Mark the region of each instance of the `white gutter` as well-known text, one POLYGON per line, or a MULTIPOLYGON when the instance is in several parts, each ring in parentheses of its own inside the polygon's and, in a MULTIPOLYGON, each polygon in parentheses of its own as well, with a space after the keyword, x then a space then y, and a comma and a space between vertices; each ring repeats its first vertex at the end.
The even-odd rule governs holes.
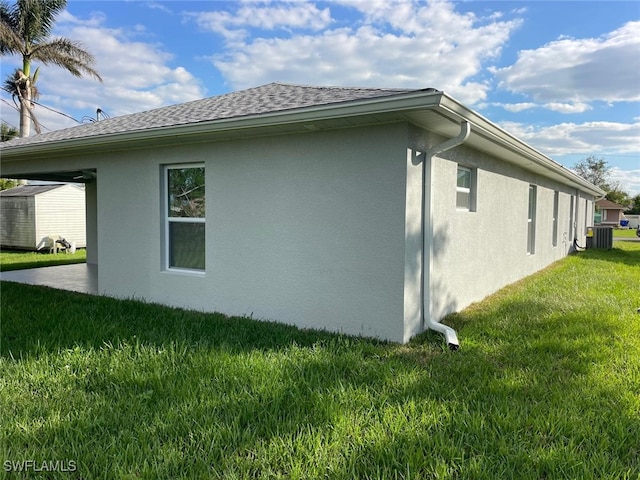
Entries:
MULTIPOLYGON (((122 127, 116 131, 90 133, 76 137, 56 139, 56 131, 28 138, 27 143, 19 142, 0 145, 1 156, 12 160, 18 156, 32 160, 32 155, 43 154, 48 157, 53 153, 61 152, 66 155, 70 149, 81 149, 101 147, 112 147, 121 144, 129 145, 140 141, 153 141, 179 137, 183 143, 185 137, 193 135, 211 134, 265 127, 274 127, 293 124, 303 124, 354 117, 385 114, 434 108, 439 105, 443 92, 417 90, 419 91, 377 97, 269 112, 171 125, 157 125, 146 127, 135 127, 131 130, 122 127)), ((143 112, 114 118, 102 122, 123 121, 147 113, 143 112)), ((101 122, 90 124, 97 130, 101 122)), ((72 127, 76 130, 90 125, 72 127)))
MULTIPOLYGON (((441 100, 438 106, 441 111, 448 113, 447 117, 454 121, 459 118, 465 119, 474 125, 474 136, 487 139, 499 145, 512 152, 518 157, 526 159, 536 165, 541 167, 563 179, 562 184, 568 182, 597 197, 606 193, 575 173, 492 122, 485 117, 467 107, 443 92, 441 100)), ((528 168, 521 163, 514 163, 524 168, 528 168)), ((504 160, 510 161, 506 157, 504 160)))
POLYGON ((422 253, 422 303, 423 325, 427 328, 443 334, 448 345, 451 350, 456 350, 460 347, 457 335, 454 329, 433 319, 433 293, 431 289, 431 281, 433 273, 433 260, 434 256, 433 233, 434 216, 433 211, 433 194, 432 181, 433 157, 443 152, 465 143, 471 132, 471 124, 467 121, 461 121, 459 135, 431 148, 426 152, 423 167, 422 203, 423 219, 422 234, 423 238, 422 253))

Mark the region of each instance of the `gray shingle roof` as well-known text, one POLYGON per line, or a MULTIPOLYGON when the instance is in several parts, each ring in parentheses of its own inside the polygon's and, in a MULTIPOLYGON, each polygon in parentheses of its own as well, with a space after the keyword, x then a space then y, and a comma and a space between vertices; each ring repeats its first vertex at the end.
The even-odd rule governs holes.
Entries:
POLYGON ((62 184, 56 184, 54 185, 23 185, 19 186, 9 189, 0 191, 0 197, 31 197, 65 186, 62 184))
POLYGON ((596 203, 598 207, 605 209, 617 209, 624 210, 626 207, 622 205, 618 204, 607 199, 601 199, 603 200, 598 200, 596 203))
POLYGON ((32 145, 46 142, 84 138, 181 125, 282 111, 307 107, 396 95, 416 91, 405 89, 357 88, 308 86, 279 83, 272 83, 266 85, 217 96, 108 119, 24 138, 19 138, 4 143, 1 147, 17 147, 21 145, 32 145))

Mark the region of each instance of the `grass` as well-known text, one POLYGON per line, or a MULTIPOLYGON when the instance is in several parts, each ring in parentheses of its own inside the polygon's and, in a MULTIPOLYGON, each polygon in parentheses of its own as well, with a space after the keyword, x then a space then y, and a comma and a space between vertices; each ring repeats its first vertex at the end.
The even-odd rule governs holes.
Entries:
POLYGON ((636 231, 635 229, 614 229, 613 231, 613 235, 614 239, 617 238, 637 238, 636 231))
MULTIPOLYGON (((0 365, 0 461, 75 461, 76 473, 50 473, 45 478, 141 478, 514 479, 637 479, 640 475, 640 314, 640 244, 621 242, 612 250, 591 250, 565 259, 445 320, 459 331, 461 349, 450 353, 439 335, 429 332, 404 345, 298 329, 283 325, 168 308, 129 300, 118 300, 2 282, 0 365)), ((8 478, 36 478, 33 472, 8 478)))
POLYGON ((74 254, 61 253, 53 254, 41 252, 35 252, 11 250, 4 250, 0 251, 0 271, 6 271, 67 264, 86 263, 86 250, 82 249, 78 249, 74 254))

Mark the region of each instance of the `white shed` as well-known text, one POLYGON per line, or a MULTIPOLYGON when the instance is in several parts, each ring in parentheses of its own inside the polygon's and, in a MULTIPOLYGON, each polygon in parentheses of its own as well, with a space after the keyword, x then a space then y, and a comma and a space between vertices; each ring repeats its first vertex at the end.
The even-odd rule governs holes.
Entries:
POLYGON ((65 184, 52 184, 48 185, 25 185, 6 190, 0 192, 0 247, 30 250, 38 250, 51 247, 51 237, 56 238, 61 237, 78 247, 86 247, 85 190, 83 185, 65 184))

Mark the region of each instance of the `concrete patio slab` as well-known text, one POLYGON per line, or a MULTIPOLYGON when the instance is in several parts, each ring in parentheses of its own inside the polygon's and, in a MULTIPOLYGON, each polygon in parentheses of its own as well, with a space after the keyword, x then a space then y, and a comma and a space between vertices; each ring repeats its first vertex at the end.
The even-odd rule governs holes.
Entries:
POLYGON ((75 264, 69 265, 54 266, 12 271, 0 272, 0 280, 34 285, 38 285, 90 294, 98 295, 98 269, 97 265, 89 264, 75 264))

